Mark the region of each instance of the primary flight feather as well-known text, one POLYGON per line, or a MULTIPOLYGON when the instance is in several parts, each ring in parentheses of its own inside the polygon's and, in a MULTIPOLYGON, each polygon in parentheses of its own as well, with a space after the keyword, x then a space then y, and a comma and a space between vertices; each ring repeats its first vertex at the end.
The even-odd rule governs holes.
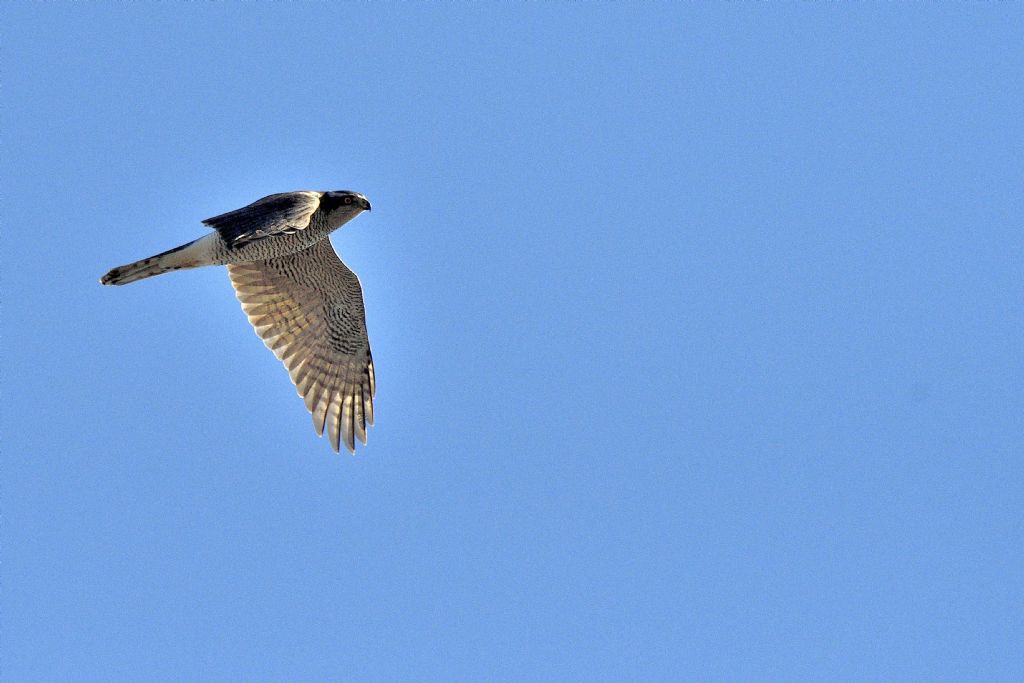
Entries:
POLYGON ((270 195, 242 208, 202 221, 215 230, 212 234, 149 258, 114 268, 99 280, 103 285, 121 285, 175 270, 211 265, 226 265, 235 292, 258 335, 284 364, 311 414, 318 436, 326 430, 333 449, 339 451, 341 441, 354 454, 356 438, 366 444, 366 426, 372 425, 375 378, 366 327, 361 287, 357 276, 337 257, 327 235, 371 207, 365 196, 351 191, 314 192, 299 191, 270 195))

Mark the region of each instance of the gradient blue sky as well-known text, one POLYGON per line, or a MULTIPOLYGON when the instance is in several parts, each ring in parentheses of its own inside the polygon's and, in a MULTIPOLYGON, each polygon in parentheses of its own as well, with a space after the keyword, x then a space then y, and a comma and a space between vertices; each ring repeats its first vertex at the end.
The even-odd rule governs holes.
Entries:
POLYGON ((3 467, 2 662, 5 680, 400 679, 469 680, 1022 680, 1024 633, 1024 385, 1022 283, 1024 13, 1019 4, 870 5, 799 4, 438 6, 350 5, 48 5, 6 4, 2 31, 3 467), (337 456, 318 438, 282 367, 251 330, 221 268, 175 274, 117 289, 96 284, 105 270, 206 234, 200 220, 274 192, 303 188, 364 191, 375 206, 332 239, 363 283, 378 379, 377 425, 357 457, 337 456))

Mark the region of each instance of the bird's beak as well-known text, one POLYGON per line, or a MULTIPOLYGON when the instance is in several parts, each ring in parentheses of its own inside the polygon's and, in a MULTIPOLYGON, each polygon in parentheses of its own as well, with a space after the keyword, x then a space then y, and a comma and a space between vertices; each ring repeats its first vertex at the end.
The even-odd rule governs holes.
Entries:
POLYGON ((371 209, 371 204, 365 197, 361 199, 361 204, 362 208, 366 211, 370 211, 371 209))

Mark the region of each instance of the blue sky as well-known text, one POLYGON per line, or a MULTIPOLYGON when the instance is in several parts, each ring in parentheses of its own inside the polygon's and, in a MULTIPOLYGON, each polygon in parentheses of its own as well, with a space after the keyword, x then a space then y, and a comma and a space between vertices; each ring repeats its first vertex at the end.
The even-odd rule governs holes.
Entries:
POLYGON ((1 669, 6 680, 321 680, 1021 680, 1024 635, 1022 241, 1024 16, 1019 5, 732 4, 466 5, 45 5, 9 4, 2 33, 3 548, 1 669), (116 289, 96 283, 106 270, 206 234, 199 221, 276 191, 345 188, 365 192, 375 207, 333 236, 333 244, 362 279, 378 380, 377 423, 357 457, 335 456, 313 430, 283 368, 252 332, 221 268, 177 273, 116 289))

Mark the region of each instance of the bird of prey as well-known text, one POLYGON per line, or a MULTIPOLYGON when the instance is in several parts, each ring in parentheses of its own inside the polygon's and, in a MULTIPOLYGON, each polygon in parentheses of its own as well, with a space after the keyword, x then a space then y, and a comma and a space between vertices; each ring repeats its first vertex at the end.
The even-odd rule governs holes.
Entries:
POLYGON ((341 441, 354 454, 356 437, 366 444, 366 424, 373 424, 374 371, 366 329, 361 287, 358 278, 337 256, 327 235, 372 206, 364 195, 349 191, 294 191, 267 196, 245 207, 202 221, 215 232, 152 257, 111 269, 100 281, 103 285, 121 285, 175 270, 211 265, 227 265, 230 280, 251 324, 268 347, 283 361, 312 418, 318 437, 326 428, 332 448, 337 452, 341 441))

